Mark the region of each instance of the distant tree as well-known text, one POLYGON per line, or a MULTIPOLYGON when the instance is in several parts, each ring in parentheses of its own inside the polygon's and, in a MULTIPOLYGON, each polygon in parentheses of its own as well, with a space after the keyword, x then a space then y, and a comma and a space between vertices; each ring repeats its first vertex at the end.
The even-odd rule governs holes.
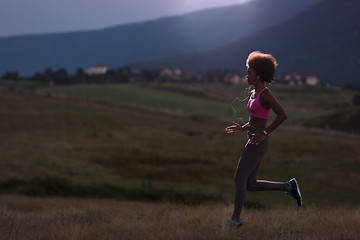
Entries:
POLYGON ((142 79, 146 80, 147 81, 151 81, 159 77, 159 73, 157 71, 153 71, 145 69, 145 70, 142 71, 140 75, 142 79))
POLYGON ((78 68, 77 68, 75 76, 80 78, 84 76, 85 75, 84 70, 80 67, 78 68))
POLYGON ((207 71, 204 76, 204 77, 206 80, 206 82, 214 82, 216 78, 216 74, 212 71, 207 71))
POLYGON ((128 66, 126 66, 123 68, 122 69, 125 74, 131 74, 132 71, 130 67, 128 66))
POLYGON ((10 72, 6 72, 3 76, 2 79, 7 80, 18 80, 19 78, 18 72, 14 71, 8 71, 10 72))
POLYGON ((354 96, 353 100, 353 104, 356 106, 360 106, 360 93, 356 93, 354 96))
POLYGON ((44 74, 45 75, 51 77, 52 77, 53 73, 54 73, 51 67, 49 67, 45 69, 44 74))
POLYGON ((112 76, 116 75, 116 71, 112 69, 111 69, 107 71, 105 75, 112 76))
POLYGON ((32 80, 36 81, 40 79, 41 74, 39 72, 35 72, 35 73, 31 78, 30 76, 30 80, 32 80))
POLYGON ((72 79, 73 79, 74 84, 75 83, 84 83, 88 82, 88 76, 80 66, 79 68, 77 68, 76 72, 72 79))
POLYGON ((66 70, 64 68, 60 68, 60 69, 55 72, 54 71, 53 77, 54 75, 53 81, 54 79, 54 84, 57 85, 61 85, 70 84, 70 79, 68 75, 66 70))
POLYGON ((219 81, 222 82, 223 82, 227 73, 229 73, 229 71, 227 70, 219 70, 221 69, 217 70, 216 74, 219 81))
POLYGON ((131 70, 129 67, 125 67, 123 68, 119 68, 116 72, 116 81, 121 83, 125 83, 130 81, 131 75, 132 75, 131 70))
POLYGON ((51 81, 51 77, 48 76, 43 73, 36 72, 30 79, 30 80, 42 83, 43 84, 49 84, 51 81))
POLYGON ((112 83, 112 82, 116 82, 116 71, 112 69, 109 70, 101 77, 103 82, 112 83))
POLYGON ((47 67, 43 73, 36 72, 33 77, 30 78, 31 80, 41 82, 43 84, 52 84, 53 82, 53 76, 54 74, 52 68, 48 67, 48 69, 47 67))

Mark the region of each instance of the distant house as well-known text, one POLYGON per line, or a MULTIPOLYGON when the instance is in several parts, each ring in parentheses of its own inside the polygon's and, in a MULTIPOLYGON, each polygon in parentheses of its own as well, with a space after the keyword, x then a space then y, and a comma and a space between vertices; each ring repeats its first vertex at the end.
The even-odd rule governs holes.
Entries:
POLYGON ((327 88, 331 88, 331 83, 328 81, 325 82, 325 87, 327 88))
POLYGON ((178 68, 162 67, 159 73, 161 77, 164 77, 168 79, 169 80, 181 80, 181 77, 183 73, 181 69, 178 68))
POLYGON ((284 78, 285 82, 291 86, 297 85, 301 85, 303 84, 301 74, 297 72, 292 72, 294 73, 288 73, 284 78))
POLYGON ((201 81, 202 77, 200 74, 193 74, 189 72, 183 72, 183 79, 189 81, 189 80, 194 81, 201 81))
POLYGON ((172 69, 173 73, 173 76, 176 78, 180 78, 182 74, 182 70, 178 68, 174 68, 172 69))
POLYGON ((307 72, 306 75, 306 85, 315 86, 320 86, 320 79, 318 77, 316 72, 307 72))
POLYGON ((165 67, 163 67, 161 68, 159 73, 161 77, 170 77, 172 76, 172 72, 171 68, 165 67))
POLYGON ((131 73, 135 75, 140 75, 143 71, 139 69, 131 69, 131 73))
POLYGON ((236 73, 227 73, 224 77, 224 83, 233 84, 238 84, 242 83, 242 79, 240 75, 236 73))
POLYGON ((99 75, 106 74, 110 69, 111 71, 112 67, 108 65, 104 64, 96 64, 91 67, 85 70, 85 72, 89 75, 99 75))

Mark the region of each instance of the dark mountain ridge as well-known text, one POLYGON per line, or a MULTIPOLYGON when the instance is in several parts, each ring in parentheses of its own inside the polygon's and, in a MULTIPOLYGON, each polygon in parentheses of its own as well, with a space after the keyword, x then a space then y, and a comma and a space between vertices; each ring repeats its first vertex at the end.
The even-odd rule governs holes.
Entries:
POLYGON ((98 63, 104 63, 117 67, 136 62, 147 62, 196 52, 200 52, 225 45, 238 39, 243 38, 286 20, 297 14, 320 0, 304 0, 300 1, 288 0, 255 0, 248 3, 215 9, 205 10, 179 16, 163 18, 142 23, 128 24, 95 31, 74 32, 58 34, 50 34, 30 35, 0 38, 0 74, 9 71, 17 71, 22 75, 32 75, 36 71, 44 71, 46 67, 58 68, 63 67, 70 71, 74 71, 79 67, 86 67, 98 63))
POLYGON ((245 73, 245 61, 248 55, 251 51, 258 50, 273 54, 277 59, 279 63, 278 73, 293 72, 299 72, 303 74, 309 71, 316 72, 322 80, 328 80, 335 84, 340 85, 360 84, 360 16, 358 12, 360 8, 360 1, 356 0, 336 1, 338 0, 325 0, 287 21, 258 32, 250 36, 234 42, 226 46, 198 54, 193 54, 176 58, 168 59, 164 61, 134 65, 137 67, 142 67, 153 68, 165 65, 176 66, 189 71, 196 71, 200 72, 210 70, 223 69, 236 70, 245 73))

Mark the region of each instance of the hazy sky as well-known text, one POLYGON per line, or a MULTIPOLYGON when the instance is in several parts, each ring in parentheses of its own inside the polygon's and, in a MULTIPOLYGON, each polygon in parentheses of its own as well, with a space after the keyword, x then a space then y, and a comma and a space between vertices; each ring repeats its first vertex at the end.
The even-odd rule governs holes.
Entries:
POLYGON ((78 30, 87 30, 100 29, 105 27, 114 26, 121 24, 158 18, 164 16, 170 16, 177 15, 202 9, 243 3, 252 0, 0 0, 0 37, 34 33, 43 33, 64 32, 78 30))

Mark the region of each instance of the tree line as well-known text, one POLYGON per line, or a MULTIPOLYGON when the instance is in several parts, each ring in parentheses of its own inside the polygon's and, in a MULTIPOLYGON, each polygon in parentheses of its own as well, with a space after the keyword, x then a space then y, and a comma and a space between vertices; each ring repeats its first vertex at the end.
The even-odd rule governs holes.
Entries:
MULTIPOLYGON (((4 74, 1 79, 4 80, 17 82, 18 81, 33 81, 45 86, 67 85, 74 84, 88 84, 119 83, 128 83, 133 81, 152 82, 156 81, 159 82, 163 82, 174 81, 174 79, 162 75, 160 70, 132 70, 129 66, 116 69, 112 69, 103 74, 91 75, 87 74, 82 68, 78 68, 73 75, 69 74, 64 67, 54 71, 52 68, 48 68, 42 73, 36 72, 33 76, 27 77, 20 77, 17 71, 9 71, 4 74)), ((218 70, 216 71, 209 71, 203 74, 197 74, 183 73, 180 79, 175 79, 175 81, 190 82, 224 82, 225 76, 231 72, 224 70, 218 70)), ((358 91, 353 98, 353 104, 356 106, 360 106, 360 94, 358 91)))
POLYGON ((92 75, 85 72, 82 68, 78 68, 74 74, 69 74, 65 68, 59 68, 58 70, 54 70, 50 67, 45 69, 44 72, 36 72, 33 76, 27 77, 22 77, 15 71, 6 72, 1 78, 2 80, 13 81, 32 81, 37 82, 43 85, 50 86, 76 84, 88 84, 117 83, 140 82, 167 82, 171 81, 194 82, 224 82, 225 75, 232 72, 224 70, 209 71, 202 74, 195 74, 184 72, 180 76, 174 77, 162 74, 162 70, 150 70, 146 69, 142 70, 134 70, 127 66, 116 69, 111 69, 103 74, 94 74, 92 75))
POLYGON ((32 76, 28 77, 20 77, 17 71, 10 71, 5 73, 2 77, 3 80, 18 81, 22 80, 25 81, 33 81, 38 82, 45 85, 51 85, 49 86, 58 85, 80 84, 87 83, 104 83, 108 82, 119 83, 125 83, 130 81, 133 76, 131 69, 129 67, 125 67, 114 70, 108 70, 105 74, 99 75, 90 75, 85 72, 82 68, 78 68, 74 74, 69 74, 66 69, 60 67, 57 71, 50 68, 45 69, 43 73, 37 72, 32 76))

